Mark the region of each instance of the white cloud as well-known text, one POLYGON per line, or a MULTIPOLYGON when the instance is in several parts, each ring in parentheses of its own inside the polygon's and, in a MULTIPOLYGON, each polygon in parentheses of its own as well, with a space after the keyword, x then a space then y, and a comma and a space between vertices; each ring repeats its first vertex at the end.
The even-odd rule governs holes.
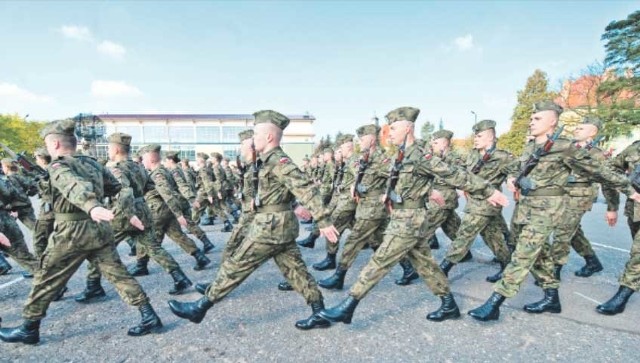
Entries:
POLYGON ((98 52, 118 60, 122 60, 127 50, 121 45, 117 43, 108 40, 104 40, 97 47, 98 52))
POLYGON ((59 31, 66 37, 72 39, 83 41, 93 41, 93 36, 91 32, 87 27, 82 26, 68 25, 60 27, 59 31))
POLYGON ((43 102, 48 103, 54 101, 51 97, 43 95, 39 95, 29 91, 21 88, 15 84, 5 83, 0 83, 0 97, 5 98, 11 99, 17 101, 39 102, 43 102))
POLYGON ((467 35, 455 38, 454 41, 454 46, 460 51, 466 51, 472 49, 474 46, 473 37, 471 34, 467 34, 467 35))
POLYGON ((123 81, 96 80, 92 82, 91 87, 91 95, 95 97, 139 97, 143 94, 137 87, 130 85, 123 81))

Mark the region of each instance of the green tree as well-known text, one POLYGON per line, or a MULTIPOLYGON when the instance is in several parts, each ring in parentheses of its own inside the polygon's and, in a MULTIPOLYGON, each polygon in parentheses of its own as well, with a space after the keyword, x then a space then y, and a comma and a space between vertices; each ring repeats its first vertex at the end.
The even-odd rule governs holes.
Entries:
POLYGON ((514 109, 511 119, 512 123, 509 131, 499 137, 498 143, 498 147, 509 151, 516 155, 520 155, 523 151, 533 104, 539 101, 556 98, 557 93, 549 90, 547 74, 540 70, 535 70, 533 74, 528 78, 524 89, 518 91, 517 104, 514 109))
POLYGON ((35 150, 37 148, 44 145, 43 141, 38 135, 46 123, 34 121, 28 121, 16 114, 0 114, 0 130, 3 130, 0 134, 0 142, 6 145, 16 153, 24 151, 31 155, 35 150))
POLYGON ((431 122, 427 120, 422 126, 420 130, 420 137, 427 143, 431 142, 432 133, 434 132, 435 128, 435 127, 431 122))

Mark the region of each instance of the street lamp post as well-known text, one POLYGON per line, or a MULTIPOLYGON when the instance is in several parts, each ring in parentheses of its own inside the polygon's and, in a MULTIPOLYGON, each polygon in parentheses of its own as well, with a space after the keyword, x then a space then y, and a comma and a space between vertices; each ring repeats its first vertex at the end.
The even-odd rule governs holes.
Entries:
POLYGON ((476 112, 472 110, 471 112, 474 116, 474 125, 477 124, 477 116, 476 112))

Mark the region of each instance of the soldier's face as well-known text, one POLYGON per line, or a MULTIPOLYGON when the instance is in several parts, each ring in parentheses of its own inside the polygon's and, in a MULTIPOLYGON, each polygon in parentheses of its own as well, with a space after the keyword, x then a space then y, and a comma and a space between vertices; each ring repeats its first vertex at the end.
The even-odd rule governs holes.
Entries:
POLYGON ((332 159, 332 155, 334 154, 331 153, 324 153, 323 156, 323 160, 324 162, 328 162, 332 159))
POLYGON ((241 141, 240 150, 241 158, 246 162, 252 162, 252 151, 251 147, 252 139, 250 138, 245 140, 241 141))
POLYGON ((343 143, 340 147, 340 151, 343 156, 347 158, 351 156, 353 153, 353 151, 354 147, 353 142, 345 142, 347 143, 343 143))
POLYGON ((431 141, 431 146, 432 150, 436 153, 440 153, 444 151, 449 145, 449 140, 445 138, 438 138, 431 141))
POLYGON ((316 167, 317 165, 317 160, 316 158, 312 158, 310 161, 310 163, 312 167, 316 167))
POLYGON ((406 121, 398 121, 391 124, 389 128, 389 139, 393 145, 402 145, 406 136, 409 132, 409 128, 406 121))
POLYGON ((474 148, 479 150, 482 149, 487 149, 491 147, 494 141, 494 134, 493 130, 489 129, 476 133, 474 136, 474 148))
POLYGON ((254 128, 254 134, 253 139, 256 151, 261 152, 268 146, 269 138, 273 136, 269 134, 269 125, 271 124, 265 123, 259 123, 254 128))
POLYGON ((47 135, 44 140, 45 142, 46 149, 53 159, 57 158, 58 155, 57 150, 58 149, 60 144, 59 143, 55 138, 50 135, 47 135))
POLYGON ((342 155, 340 151, 339 151, 335 153, 335 161, 337 162, 341 162, 343 158, 342 159, 342 155))
POLYGON ((598 131, 597 127, 593 125, 589 124, 578 124, 574 130, 573 135, 575 140, 580 142, 589 140, 595 137, 598 131))
POLYGON ((546 110, 535 113, 531 115, 529 126, 530 134, 534 137, 541 136, 547 134, 551 134, 553 130, 557 124, 557 116, 555 112, 550 110, 546 110))
POLYGON ((151 158, 151 154, 149 151, 142 156, 142 162, 143 166, 147 169, 151 169, 153 165, 151 158))
POLYGON ((373 135, 364 135, 359 138, 360 148, 363 150, 369 149, 373 143, 374 139, 375 141, 375 136, 373 135))
POLYGON ((109 160, 114 160, 117 153, 117 147, 113 144, 109 143, 107 147, 108 155, 109 160))

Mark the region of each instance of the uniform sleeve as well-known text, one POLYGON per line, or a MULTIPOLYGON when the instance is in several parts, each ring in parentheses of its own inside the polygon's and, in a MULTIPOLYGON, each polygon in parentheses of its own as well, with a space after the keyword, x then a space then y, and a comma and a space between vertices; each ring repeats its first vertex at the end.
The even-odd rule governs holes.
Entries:
POLYGON ((129 219, 135 215, 134 200, 133 190, 130 186, 130 182, 120 169, 119 170, 117 167, 109 169, 111 173, 122 186, 120 192, 117 194, 115 203, 116 203, 118 209, 129 219))
POLYGON ((604 188, 614 188, 628 195, 633 194, 634 190, 628 178, 624 175, 616 172, 607 166, 605 162, 601 162, 595 159, 585 150, 570 146, 563 159, 565 165, 579 172, 590 175, 596 182, 600 182, 604 188))
POLYGON ((492 195, 495 190, 491 185, 484 180, 476 176, 462 168, 453 166, 446 163, 439 158, 428 155, 420 159, 416 164, 417 171, 425 176, 434 176, 438 177, 440 181, 458 189, 461 189, 471 194, 479 195, 486 198, 492 195))
POLYGON ((214 168, 213 166, 213 173, 214 177, 213 186, 214 187, 216 192, 212 195, 216 195, 218 191, 224 190, 223 189, 224 175, 221 168, 219 166, 215 166, 214 168))
POLYGON ((121 190, 122 186, 119 181, 115 178, 111 172, 105 168, 102 168, 103 172, 104 192, 106 197, 112 197, 118 194, 121 190))
POLYGON ((175 193, 170 187, 168 182, 164 174, 160 172, 152 173, 152 178, 155 184, 155 187, 158 193, 168 206, 174 215, 178 218, 183 216, 182 210, 179 202, 177 196, 173 193, 175 193))
POLYGON ((185 176, 176 169, 170 171, 178 187, 178 190, 182 196, 183 196, 191 203, 194 201, 196 196, 187 181, 185 176))
POLYGON ((287 159, 286 161, 281 161, 273 170, 279 181, 286 186, 289 191, 294 195, 299 203, 309 210, 315 220, 320 228, 324 228, 333 224, 331 217, 331 211, 323 206, 323 202, 320 194, 318 190, 304 175, 291 160, 287 159))
POLYGON ((74 174, 70 167, 64 163, 54 162, 49 169, 50 178, 52 187, 58 190, 65 199, 88 214, 93 208, 101 206, 94 191, 94 187, 92 183, 79 176, 74 174))
POLYGON ((204 190, 208 197, 213 197, 217 194, 216 191, 215 180, 213 172, 210 170, 205 169, 201 175, 203 184, 204 190))

